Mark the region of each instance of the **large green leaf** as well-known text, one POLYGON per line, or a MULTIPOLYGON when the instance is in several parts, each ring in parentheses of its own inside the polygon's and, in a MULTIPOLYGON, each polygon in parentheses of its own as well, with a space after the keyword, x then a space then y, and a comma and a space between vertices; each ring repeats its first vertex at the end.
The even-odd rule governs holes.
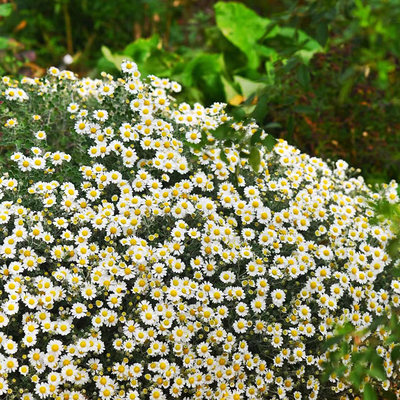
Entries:
POLYGON ((240 3, 232 2, 219 2, 214 6, 216 15, 216 22, 218 27, 222 33, 228 40, 242 51, 247 56, 248 62, 248 66, 252 69, 256 69, 259 64, 259 57, 255 45, 260 38, 264 35, 267 26, 270 22, 270 20, 259 16, 252 10, 240 3))
POLYGON ((246 98, 250 97, 253 94, 262 89, 266 87, 265 83, 261 82, 253 81, 238 75, 236 75, 235 77, 234 75, 234 80, 240 87, 243 96, 246 98))
POLYGON ((103 56, 110 62, 118 69, 120 70, 122 61, 127 59, 132 60, 132 58, 126 55, 122 54, 112 53, 108 47, 102 45, 101 49, 103 56))
POLYGON ((265 39, 270 39, 279 36, 292 40, 298 50, 296 50, 294 54, 301 59, 304 64, 308 64, 311 59, 315 53, 323 51, 323 48, 320 43, 308 35, 304 31, 291 27, 282 27, 276 26, 273 31, 272 31, 265 36, 265 39))
POLYGON ((161 42, 158 35, 154 35, 146 39, 140 38, 126 46, 122 53, 113 53, 105 46, 102 47, 102 51, 104 58, 98 66, 102 68, 106 67, 106 71, 110 69, 110 63, 119 69, 122 60, 126 59, 134 61, 138 66, 141 72, 144 76, 152 74, 163 77, 169 77, 173 68, 177 67, 182 58, 176 54, 177 53, 164 51, 161 47, 161 42))
POLYGON ((211 102, 215 100, 222 101, 225 99, 225 93, 223 84, 221 80, 223 69, 223 57, 219 54, 200 53, 186 64, 181 76, 175 77, 182 82, 184 86, 200 88, 204 96, 204 101, 211 102))
POLYGON ((6 17, 10 15, 12 11, 13 7, 11 3, 0 4, 0 16, 2 17, 6 17))
POLYGON ((159 35, 154 35, 147 39, 140 38, 133 42, 127 45, 124 50, 123 53, 129 56, 139 65, 143 63, 150 57, 152 53, 157 47, 160 41, 159 35))

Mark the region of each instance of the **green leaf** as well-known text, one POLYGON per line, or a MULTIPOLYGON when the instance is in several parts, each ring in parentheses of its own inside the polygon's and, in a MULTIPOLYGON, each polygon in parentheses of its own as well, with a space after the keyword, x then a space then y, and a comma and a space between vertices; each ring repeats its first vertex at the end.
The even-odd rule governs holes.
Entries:
POLYGON ((372 332, 380 325, 385 322, 385 316, 380 316, 376 318, 375 317, 372 323, 368 327, 371 332, 372 332))
POLYGON ((254 47, 258 55, 260 55, 269 58, 269 59, 274 61, 278 59, 279 58, 279 54, 278 53, 275 49, 256 43, 254 47))
POLYGON ((348 97, 352 89, 355 82, 355 77, 356 76, 352 75, 344 82, 340 90, 338 98, 339 102, 339 103, 343 104, 348 97))
POLYGON ((327 349, 333 345, 338 344, 342 341, 343 338, 342 335, 336 335, 338 336, 334 336, 326 340, 323 344, 323 349, 327 349))
POLYGON ((279 31, 279 35, 285 37, 294 41, 295 47, 299 49, 294 53, 303 63, 308 65, 309 62, 315 53, 323 51, 322 46, 314 39, 308 35, 304 31, 291 27, 282 27, 279 31))
POLYGON ((366 383, 364 387, 363 399, 366 400, 378 400, 375 390, 373 388, 370 383, 366 383))
POLYGON ((319 52, 323 50, 320 44, 315 40, 303 31, 301 30, 297 30, 297 43, 305 50, 309 51, 313 54, 317 52, 319 52))
POLYGON ((383 372, 381 369, 373 368, 369 370, 368 369, 367 373, 369 376, 378 380, 383 381, 386 379, 387 379, 387 377, 383 369, 383 372))
POLYGON ((359 388, 362 382, 364 374, 364 371, 362 366, 356 365, 349 375, 349 381, 357 388, 359 388))
POLYGON ((297 79, 300 84, 304 89, 308 89, 310 84, 310 74, 309 69, 306 65, 302 64, 301 64, 297 70, 297 75, 296 73, 297 79))
POLYGON ((269 101, 269 96, 265 93, 263 93, 260 97, 254 110, 251 114, 251 117, 255 119, 259 124, 262 124, 267 114, 268 110, 267 106, 269 101))
POLYGON ((378 380, 379 380, 383 381, 387 379, 387 377, 382 358, 379 356, 375 349, 371 350, 371 355, 370 359, 372 364, 371 369, 367 371, 368 375, 378 380))
POLYGON ((220 150, 220 159, 228 165, 230 164, 230 163, 224 150, 224 148, 223 146, 220 150))
POLYGON ((391 316, 390 320, 390 324, 389 326, 391 331, 393 332, 398 326, 398 321, 397 317, 395 313, 394 312, 391 316))
POLYGON ((380 60, 376 63, 376 67, 378 71, 378 79, 383 82, 387 81, 389 77, 389 73, 393 71, 397 67, 391 61, 387 60, 380 60))
POLYGON ((221 54, 199 53, 185 65, 185 67, 180 77, 183 84, 188 87, 193 86, 200 88, 205 98, 205 101, 222 101, 225 97, 224 87, 221 78, 223 70, 223 59, 221 54))
POLYGON ((282 125, 280 123, 276 122, 271 122, 265 125, 265 129, 269 129, 267 128, 273 129, 282 128, 282 125))
POLYGON ((347 341, 343 341, 341 345, 340 351, 341 349, 341 354, 348 354, 349 352, 349 345, 347 341))
POLYGON ((261 157, 260 152, 257 147, 253 146, 250 151, 249 158, 249 163, 252 168, 255 172, 258 172, 261 160, 261 157))
POLYGON ((214 138, 221 140, 227 139, 229 135, 229 131, 231 130, 230 124, 228 123, 226 123, 219 126, 214 130, 212 130, 210 131, 214 138))
POLYGON ((8 17, 12 12, 13 8, 11 3, 7 3, 5 4, 1 4, 0 7, 0 17, 8 17))
POLYGON ((122 61, 127 60, 131 60, 132 62, 132 58, 128 57, 127 55, 112 53, 108 47, 102 45, 101 49, 102 53, 106 59, 114 65, 119 70, 121 69, 121 65, 122 61))
POLYGON ((399 338, 398 335, 392 334, 384 341, 388 344, 394 343, 398 342, 399 338))
POLYGON ((246 98, 250 97, 253 94, 266 87, 265 83, 261 82, 253 81, 238 75, 234 75, 234 81, 238 84, 241 90, 243 96, 246 98))
POLYGON ((244 119, 246 118, 246 114, 245 110, 241 107, 235 107, 235 108, 231 110, 231 114, 236 122, 240 122, 244 119))
POLYGON ((335 371, 335 372, 338 377, 342 377, 346 371, 348 367, 344 365, 342 365, 338 367, 335 371))
POLYGON ((234 86, 232 82, 228 81, 224 76, 221 76, 221 79, 223 86, 225 94, 225 98, 226 102, 228 102, 236 96, 240 94, 239 93, 234 86))
POLYGON ((328 25, 326 22, 322 22, 320 23, 319 23, 316 29, 316 40, 318 41, 321 46, 325 46, 326 43, 329 35, 328 25))
POLYGON ((254 46, 259 39, 264 35, 266 28, 270 22, 270 20, 259 16, 252 10, 248 8, 243 4, 234 2, 219 2, 215 4, 216 24, 224 36, 247 56, 249 68, 256 69, 259 64, 259 58, 256 50, 254 46))
POLYGON ((263 145, 269 152, 273 150, 274 147, 277 142, 276 138, 271 135, 268 134, 261 142, 263 145))
POLYGON ((265 65, 265 69, 267 78, 267 81, 266 81, 269 85, 273 85, 275 83, 276 77, 274 61, 268 60, 270 61, 266 61, 265 65))
POLYGON ((394 363, 400 359, 400 345, 397 345, 392 349, 391 354, 391 359, 393 362, 394 363))
POLYGON ((7 49, 9 46, 9 39, 5 37, 0 37, 0 49, 7 49))
POLYGON ((145 39, 144 38, 140 38, 126 46, 122 54, 128 55, 130 57, 139 65, 145 62, 150 56, 153 50, 157 49, 158 44, 160 41, 159 35, 154 35, 149 38, 145 39))
POLYGON ((347 322, 344 325, 337 329, 337 333, 340 335, 347 335, 351 333, 355 330, 354 326, 351 323, 347 322))
POLYGON ((260 142, 260 138, 262 131, 261 129, 257 129, 257 130, 251 137, 250 144, 253 146, 260 142))

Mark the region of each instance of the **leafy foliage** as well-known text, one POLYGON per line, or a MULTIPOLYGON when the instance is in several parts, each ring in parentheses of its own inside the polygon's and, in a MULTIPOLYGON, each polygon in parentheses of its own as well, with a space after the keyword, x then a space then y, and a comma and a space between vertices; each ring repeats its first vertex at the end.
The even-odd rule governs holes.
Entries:
POLYGON ((1 65, 3 73, 41 75, 49 64, 61 64, 66 53, 72 56, 72 70, 81 73, 89 71, 92 76, 103 70, 116 74, 122 58, 134 59, 144 73, 167 77, 179 81, 185 88, 178 100, 211 104, 216 101, 229 103, 232 109, 240 107, 248 114, 258 109, 253 115, 264 129, 299 146, 305 152, 326 158, 344 158, 352 165, 360 168, 371 183, 397 178, 400 166, 399 137, 399 69, 397 61, 400 55, 399 35, 400 17, 400 0, 329 0, 321 2, 302 0, 225 2, 176 0, 139 0, 133 3, 121 0, 115 2, 60 0, 49 2, 39 0, 33 3, 17 1, 2 6, 0 31, 1 65))

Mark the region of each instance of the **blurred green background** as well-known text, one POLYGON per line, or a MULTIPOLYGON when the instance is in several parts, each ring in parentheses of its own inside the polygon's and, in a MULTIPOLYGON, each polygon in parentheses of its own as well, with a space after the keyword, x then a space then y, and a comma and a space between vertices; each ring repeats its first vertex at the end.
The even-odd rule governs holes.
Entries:
POLYGON ((184 86, 179 101, 210 103, 217 101, 227 102, 235 115, 241 118, 255 118, 262 127, 276 137, 281 137, 309 154, 332 159, 344 158, 355 168, 360 168, 369 183, 398 179, 400 168, 400 82, 399 78, 400 32, 400 0, 250 0, 238 2, 192 0, 37 0, 11 1, 1 0, 0 5, 0 74, 42 76, 50 65, 69 69, 83 76, 97 77, 103 70, 118 76, 120 60, 132 58, 144 74, 153 74, 174 79, 184 86))

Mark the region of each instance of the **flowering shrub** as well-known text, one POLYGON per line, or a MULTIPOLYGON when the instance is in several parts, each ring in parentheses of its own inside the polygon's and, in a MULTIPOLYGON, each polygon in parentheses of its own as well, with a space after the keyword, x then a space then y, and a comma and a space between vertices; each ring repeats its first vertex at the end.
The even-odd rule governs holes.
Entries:
MULTIPOLYGON (((351 177, 345 162, 339 160, 333 168, 281 141, 270 152, 262 153, 259 172, 255 172, 234 147, 221 149, 212 132, 230 118, 224 111, 224 105, 176 104, 169 93, 180 89, 177 83, 151 76, 142 81, 134 63, 123 62, 124 80, 105 75, 102 80, 77 79, 72 73, 51 68, 46 79, 2 80, 3 150, 3 171, 1 177, 0 229, 1 284, 0 339, 0 396, 26 400, 42 398, 73 399, 222 399, 329 398, 340 397, 346 386, 333 375, 328 386, 321 386, 318 376, 326 356, 321 345, 332 334, 335 324, 349 320, 361 329, 400 300, 400 282, 390 277, 391 260, 385 246, 393 235, 389 222, 370 223, 374 213, 368 200, 382 198, 394 202, 398 200, 394 181, 379 193, 373 193, 360 178, 351 177)), ((232 123, 232 129, 250 136, 258 126, 232 123)), ((387 372, 397 376, 389 357, 390 349, 381 352, 387 372)))

